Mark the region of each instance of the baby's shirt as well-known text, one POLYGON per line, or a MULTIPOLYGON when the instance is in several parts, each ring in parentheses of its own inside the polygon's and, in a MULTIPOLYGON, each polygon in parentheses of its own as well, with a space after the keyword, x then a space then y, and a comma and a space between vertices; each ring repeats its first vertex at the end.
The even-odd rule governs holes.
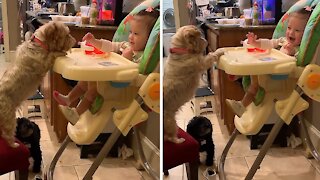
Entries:
MULTIPOLYGON (((121 42, 114 42, 107 40, 101 39, 102 43, 101 51, 108 52, 115 52, 119 54, 123 54, 122 53, 126 48, 130 47, 130 43, 125 41, 121 42)), ((140 63, 141 58, 143 54, 143 51, 133 51, 133 54, 132 61, 136 63, 140 63)))
POLYGON ((133 54, 132 61, 136 63, 140 63, 143 53, 143 51, 134 51, 133 54))
MULTIPOLYGON (((274 48, 278 49, 280 46, 280 51, 285 53, 287 54, 284 48, 287 43, 288 45, 288 42, 286 38, 285 37, 281 37, 277 39, 260 39, 261 44, 261 48, 264 49, 269 49, 274 48)), ((298 56, 297 55, 299 48, 299 46, 297 46, 296 48, 295 46, 294 52, 294 56, 298 56)))

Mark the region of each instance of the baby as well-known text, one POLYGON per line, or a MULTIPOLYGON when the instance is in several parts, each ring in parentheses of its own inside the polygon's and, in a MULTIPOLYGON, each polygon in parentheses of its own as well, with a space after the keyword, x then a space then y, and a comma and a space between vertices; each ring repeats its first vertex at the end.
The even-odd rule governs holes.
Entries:
MULTIPOLYGON (((297 55, 302 38, 306 24, 312 12, 306 8, 296 12, 289 14, 288 21, 288 26, 286 30, 285 36, 278 39, 257 39, 257 36, 253 33, 249 32, 247 35, 248 40, 248 44, 249 44, 255 47, 264 49, 279 48, 280 46, 280 51, 291 56, 295 56, 297 55)), ((246 107, 253 102, 258 105, 262 102, 263 98, 260 98, 256 98, 257 93, 263 96, 264 92, 263 88, 259 86, 258 81, 258 77, 254 75, 251 75, 250 78, 245 76, 243 80, 249 80, 249 85, 247 89, 246 88, 246 93, 242 100, 238 101, 227 99, 226 100, 227 105, 232 108, 233 112, 240 118, 246 110, 246 107)))
MULTIPOLYGON (((94 37, 91 33, 87 33, 83 38, 86 42, 98 49, 105 52, 116 52, 122 54, 122 56, 138 64, 144 51, 146 45, 151 31, 156 21, 159 16, 159 11, 155 9, 150 10, 150 8, 147 10, 143 10, 136 14, 132 16, 128 16, 130 24, 130 33, 128 38, 128 42, 112 42, 107 40, 101 39, 99 40, 94 37)), ((91 107, 92 104, 98 95, 96 82, 92 81, 88 82, 84 81, 80 81, 67 95, 61 95, 58 91, 54 91, 53 94, 54 99, 58 102, 60 109, 64 115, 71 124, 76 124, 81 114, 82 114, 91 107), (78 107, 69 107, 71 103, 79 99, 82 95, 83 97, 77 106, 78 107)))

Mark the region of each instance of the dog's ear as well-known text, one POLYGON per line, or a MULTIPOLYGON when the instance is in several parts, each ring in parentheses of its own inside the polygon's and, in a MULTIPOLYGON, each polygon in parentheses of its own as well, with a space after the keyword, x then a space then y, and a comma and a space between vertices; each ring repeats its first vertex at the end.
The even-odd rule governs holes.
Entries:
POLYGON ((199 40, 201 36, 201 32, 194 26, 190 26, 190 28, 185 28, 183 34, 186 41, 188 45, 192 49, 197 48, 199 44, 199 40))

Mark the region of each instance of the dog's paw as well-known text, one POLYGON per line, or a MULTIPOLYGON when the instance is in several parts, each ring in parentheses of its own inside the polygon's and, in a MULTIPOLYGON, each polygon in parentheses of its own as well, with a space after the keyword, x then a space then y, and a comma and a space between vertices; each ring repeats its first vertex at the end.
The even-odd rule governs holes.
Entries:
POLYGON ((168 141, 178 144, 182 143, 186 140, 183 138, 171 137, 167 139, 168 141))
POLYGON ((56 51, 58 52, 53 52, 54 56, 57 57, 66 56, 67 53, 66 52, 62 52, 56 51))
POLYGON ((218 61, 220 57, 220 56, 224 55, 225 51, 225 49, 224 48, 220 48, 218 49, 214 52, 211 52, 208 54, 210 57, 211 58, 215 61, 218 61))
POLYGON ((176 138, 176 140, 175 140, 177 144, 183 143, 185 140, 184 138, 176 138))
POLYGON ((18 143, 15 142, 9 145, 13 148, 16 148, 20 146, 18 143))

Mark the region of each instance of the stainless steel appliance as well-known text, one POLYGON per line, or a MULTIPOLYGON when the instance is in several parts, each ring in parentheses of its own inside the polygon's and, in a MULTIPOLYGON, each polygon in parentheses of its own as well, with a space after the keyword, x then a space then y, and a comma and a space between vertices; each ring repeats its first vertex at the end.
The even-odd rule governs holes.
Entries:
POLYGON ((240 17, 240 9, 237 7, 225 7, 225 16, 229 18, 234 17, 240 17))

